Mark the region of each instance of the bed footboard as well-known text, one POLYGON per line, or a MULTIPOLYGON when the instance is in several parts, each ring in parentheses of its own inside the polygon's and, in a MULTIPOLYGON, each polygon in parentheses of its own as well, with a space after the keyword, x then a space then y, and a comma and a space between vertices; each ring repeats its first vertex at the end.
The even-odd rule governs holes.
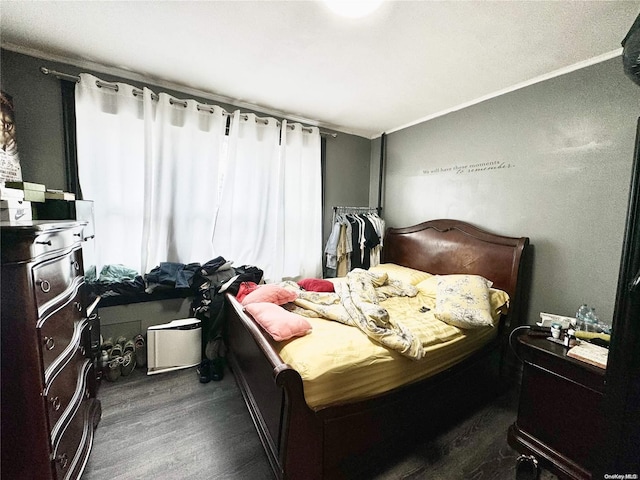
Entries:
POLYGON ((227 318, 229 330, 229 342, 231 346, 228 357, 230 365, 256 428, 272 468, 277 478, 302 478, 313 479, 322 477, 322 465, 321 426, 313 411, 309 409, 304 399, 303 384, 299 373, 283 361, 252 319, 243 312, 242 307, 232 296, 227 295, 227 318))

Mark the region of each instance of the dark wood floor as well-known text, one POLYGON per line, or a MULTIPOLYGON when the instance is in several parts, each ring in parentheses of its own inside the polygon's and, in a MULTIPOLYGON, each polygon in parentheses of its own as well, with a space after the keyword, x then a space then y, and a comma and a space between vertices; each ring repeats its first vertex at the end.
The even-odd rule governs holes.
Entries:
POLYGON ((268 462, 234 379, 229 372, 221 382, 200 383, 195 368, 190 368, 148 376, 139 369, 128 376, 119 378, 116 382, 103 381, 98 392, 102 407, 102 418, 95 433, 93 449, 82 480, 184 479, 270 479, 272 475, 268 462))
MULTIPOLYGON (((93 449, 82 480, 179 479, 227 479, 268 480, 273 478, 268 462, 234 379, 229 371, 221 382, 199 383, 195 369, 191 368, 147 377, 140 369, 113 383, 103 381, 98 396, 102 403, 102 419, 96 432, 93 449)), ((358 459, 351 467, 351 478, 366 480, 416 480, 420 479, 475 480, 514 480, 517 453, 508 446, 505 432, 516 416, 516 394, 513 389, 487 405, 482 405, 423 442, 394 453, 390 447, 387 454, 378 452, 373 457, 358 459)), ((555 476, 543 470, 540 480, 556 480, 555 476)))

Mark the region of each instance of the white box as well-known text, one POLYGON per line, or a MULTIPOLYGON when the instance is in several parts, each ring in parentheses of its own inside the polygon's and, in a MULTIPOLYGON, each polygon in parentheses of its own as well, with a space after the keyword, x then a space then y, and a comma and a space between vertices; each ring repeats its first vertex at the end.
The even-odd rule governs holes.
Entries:
POLYGON ((568 328, 572 319, 573 318, 569 317, 553 314, 541 312, 540 315, 541 321, 537 323, 538 326, 545 327, 550 327, 552 323, 559 323, 563 329, 568 328))
POLYGON ((148 375, 170 371, 199 365, 202 359, 201 322, 195 318, 187 318, 172 321, 166 324, 152 326, 147 329, 147 355, 148 375))
POLYGON ((0 209, 6 209, 31 208, 31 202, 20 199, 2 199, 0 202, 0 209))
POLYGON ((0 221, 8 221, 12 223, 17 223, 32 220, 32 213, 31 204, 29 201, 13 200, 0 200, 0 221))
POLYGON ((20 200, 24 200, 24 191, 19 189, 12 188, 8 188, 0 185, 0 199, 5 200, 14 200, 12 199, 20 200))

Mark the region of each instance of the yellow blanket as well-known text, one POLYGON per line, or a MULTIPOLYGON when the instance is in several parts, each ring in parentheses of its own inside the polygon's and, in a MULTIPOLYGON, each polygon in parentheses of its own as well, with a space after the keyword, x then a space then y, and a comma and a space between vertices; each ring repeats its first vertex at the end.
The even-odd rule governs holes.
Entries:
POLYGON ((414 308, 426 299, 420 292, 416 297, 409 297, 387 300, 381 303, 392 317, 408 311, 413 311, 412 318, 403 316, 403 322, 417 334, 422 344, 423 356, 420 360, 413 360, 379 344, 356 328, 320 318, 307 318, 314 328, 311 334, 285 342, 272 342, 284 361, 298 371, 302 377, 306 402, 310 408, 317 410, 331 405, 362 400, 433 375, 454 365, 494 338, 498 328, 486 328, 471 330, 462 330, 437 320, 431 311, 422 313, 414 308))
MULTIPOLYGON (((302 377, 306 401, 310 408, 317 410, 336 404, 358 401, 428 377, 449 368, 492 340, 497 334, 497 328, 488 327, 469 330, 464 330, 437 320, 433 314, 436 299, 435 282, 428 280, 420 282, 415 279, 417 293, 412 296, 388 296, 378 290, 376 294, 380 307, 386 310, 392 323, 409 331, 421 348, 421 358, 417 360, 385 347, 372 336, 364 335, 361 329, 351 325, 349 318, 344 316, 344 308, 336 308, 340 303, 338 294, 321 294, 302 291, 293 309, 299 313, 306 315, 313 328, 311 334, 284 342, 272 342, 283 360, 299 372, 302 377)), ((496 323, 508 303, 508 294, 498 290, 492 290, 491 297, 492 315, 496 323)), ((345 279, 333 281, 338 292, 345 279)))

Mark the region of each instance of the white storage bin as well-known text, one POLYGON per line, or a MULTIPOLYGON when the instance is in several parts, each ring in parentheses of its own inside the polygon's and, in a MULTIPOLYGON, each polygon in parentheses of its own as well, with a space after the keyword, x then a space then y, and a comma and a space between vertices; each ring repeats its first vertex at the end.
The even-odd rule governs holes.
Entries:
POLYGON ((147 355, 148 375, 190 367, 200 364, 201 360, 201 321, 195 318, 187 318, 172 321, 166 324, 152 326, 147 329, 147 355))

